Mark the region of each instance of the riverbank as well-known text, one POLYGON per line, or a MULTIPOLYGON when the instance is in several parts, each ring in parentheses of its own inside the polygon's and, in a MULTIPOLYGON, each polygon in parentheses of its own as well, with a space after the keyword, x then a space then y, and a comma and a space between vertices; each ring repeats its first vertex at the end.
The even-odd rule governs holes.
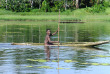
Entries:
MULTIPOLYGON (((9 21, 58 21, 58 17, 59 13, 57 12, 32 12, 34 11, 30 12, 17 12, 19 13, 15 12, 12 12, 4 9, 0 9, 0 20, 9 21)), ((61 21, 110 21, 110 7, 109 9, 108 7, 104 13, 91 13, 89 12, 85 9, 79 9, 72 11, 68 10, 64 12, 61 12, 61 21)))

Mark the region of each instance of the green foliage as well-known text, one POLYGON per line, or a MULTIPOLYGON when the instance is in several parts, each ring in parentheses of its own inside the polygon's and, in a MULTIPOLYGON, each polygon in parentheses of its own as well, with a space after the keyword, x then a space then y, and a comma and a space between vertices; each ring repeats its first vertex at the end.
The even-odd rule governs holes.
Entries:
POLYGON ((0 9, 2 6, 1 1, 0 3, 0 9))
POLYGON ((100 12, 104 12, 105 11, 105 7, 101 4, 97 5, 98 4, 94 5, 91 11, 91 12, 95 13, 93 12, 99 13, 100 12))
POLYGON ((107 8, 105 12, 108 14, 110 14, 110 7, 108 8, 107 8))
POLYGON ((52 9, 51 7, 51 11, 56 12, 58 12, 60 8, 60 12, 61 11, 64 11, 64 7, 63 6, 64 2, 62 1, 58 2, 60 1, 55 1, 54 4, 55 5, 52 9))
MULTIPOLYGON (((40 12, 38 11, 47 12, 58 12, 60 8, 61 12, 64 11, 65 11, 65 5, 67 10, 71 10, 72 11, 76 9, 75 2, 76 4, 75 0, 74 1, 72 0, 59 0, 61 1, 57 0, 50 0, 52 1, 48 0, 33 0, 33 2, 32 4, 32 0, 7 0, 7 3, 6 0, 0 0, 0 7, 4 8, 8 10, 10 10, 14 12, 30 12, 32 9, 32 12, 40 12), (33 10, 34 9, 36 10, 33 10)), ((86 8, 86 11, 89 12, 94 13, 105 12, 106 9, 109 5, 110 7, 110 1, 108 0, 100 0, 99 4, 98 2, 97 4, 97 0, 79 0, 79 7, 82 8, 86 8), (88 8, 89 7, 91 8, 88 8)), ((68 11, 67 14, 69 13, 68 11)))
POLYGON ((27 1, 24 2, 24 1, 21 0, 7 0, 7 2, 4 1, 2 1, 3 4, 3 6, 1 7, 6 8, 7 10, 12 10, 14 12, 15 11, 15 12, 25 12, 26 11, 26 12, 29 12, 30 11, 30 8, 31 6, 30 6, 30 3, 28 3, 27 1), (7 8, 6 8, 7 7, 7 8))
POLYGON ((40 12, 40 9, 32 9, 31 12, 40 12))
POLYGON ((105 12, 106 8, 109 7, 109 3, 104 1, 103 2, 99 4, 95 4, 92 8, 87 8, 85 9, 89 12, 96 13, 105 12))
POLYGON ((49 3, 45 0, 42 2, 41 12, 42 11, 49 12, 50 10, 49 3))
POLYGON ((5 4, 5 0, 1 0, 1 8, 5 8, 6 2, 5 4))
POLYGON ((24 8, 23 9, 24 11, 28 12, 32 9, 30 7, 32 6, 28 3, 26 3, 24 8))
POLYGON ((66 14, 64 15, 70 15, 71 12, 72 14, 71 10, 67 10, 64 12, 62 12, 66 14))

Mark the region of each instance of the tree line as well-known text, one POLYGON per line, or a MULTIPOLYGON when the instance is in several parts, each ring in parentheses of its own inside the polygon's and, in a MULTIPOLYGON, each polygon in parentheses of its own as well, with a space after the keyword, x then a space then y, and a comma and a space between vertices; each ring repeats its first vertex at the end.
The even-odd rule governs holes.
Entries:
POLYGON ((14 11, 19 12, 26 12, 24 11, 28 12, 33 9, 39 9, 41 11, 50 12, 54 11, 52 12, 57 12, 60 8, 62 12, 63 11, 64 11, 68 9, 72 10, 80 8, 93 7, 94 5, 98 5, 103 4, 103 3, 108 4, 104 2, 106 1, 104 0, 0 0, 0 6, 1 8, 5 8, 5 9, 14 11))

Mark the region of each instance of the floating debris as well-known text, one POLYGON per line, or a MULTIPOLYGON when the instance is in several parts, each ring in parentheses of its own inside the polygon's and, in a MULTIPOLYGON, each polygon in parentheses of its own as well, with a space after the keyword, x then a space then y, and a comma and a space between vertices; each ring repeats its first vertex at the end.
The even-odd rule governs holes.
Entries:
POLYGON ((78 61, 68 60, 63 61, 67 63, 73 62, 77 62, 78 61))
MULTIPOLYGON (((79 63, 83 65, 95 65, 98 66, 98 65, 109 66, 110 65, 109 63, 79 63)), ((48 60, 44 60, 44 59, 25 59, 30 61, 34 61, 34 62, 48 62, 48 60)), ((73 60, 64 60, 64 62, 66 62, 66 63, 71 63, 71 62, 78 62, 78 61, 73 61, 73 60)), ((53 60, 51 62, 58 62, 58 60, 53 60)), ((100 57, 102 57, 102 55, 100 57)), ((30 65, 29 67, 31 67, 30 65)), ((99 55, 98 55, 99 56, 99 55)), ((103 56, 104 57, 104 56, 103 56)), ((64 69, 64 68, 63 68, 64 69)))
POLYGON ((35 59, 31 60, 32 61, 39 61, 37 60, 33 60, 35 59))
POLYGON ((41 59, 26 59, 30 61, 42 62, 47 62, 47 60, 41 59))
POLYGON ((32 66, 25 66, 28 67, 34 67, 32 66))
POLYGON ((55 68, 58 69, 71 69, 69 68, 63 68, 59 67, 61 68, 55 68))
POLYGON ((96 56, 90 56, 93 57, 110 57, 110 56, 98 55, 94 55, 96 56))
POLYGON ((77 61, 71 61, 74 62, 79 62, 77 61))
POLYGON ((105 66, 109 66, 110 64, 108 63, 102 63, 101 65, 105 66))
POLYGON ((73 62, 72 60, 65 60, 64 62, 68 63, 73 62))
POLYGON ((87 65, 98 65, 109 66, 110 64, 108 63, 82 63, 80 64, 87 65))
POLYGON ((47 62, 47 60, 39 59, 38 58, 38 62, 47 62))
POLYGON ((58 69, 66 69, 64 68, 55 68, 58 69))
MULTIPOLYGON (((40 59, 26 59, 26 60, 39 62, 48 62, 48 60, 40 59)), ((73 60, 75 61, 71 60, 65 60, 63 61, 67 63, 74 62, 79 62, 77 61, 73 60)), ((50 62, 59 62, 59 60, 53 60, 50 62)))
POLYGON ((101 65, 98 63, 91 63, 91 65, 101 65))
POLYGON ((25 60, 34 61, 39 61, 37 60, 31 59, 27 59, 25 60))
POLYGON ((48 66, 41 66, 36 68, 41 68, 50 69, 54 69, 52 67, 48 66))
POLYGON ((71 69, 69 68, 64 68, 67 69, 71 69))

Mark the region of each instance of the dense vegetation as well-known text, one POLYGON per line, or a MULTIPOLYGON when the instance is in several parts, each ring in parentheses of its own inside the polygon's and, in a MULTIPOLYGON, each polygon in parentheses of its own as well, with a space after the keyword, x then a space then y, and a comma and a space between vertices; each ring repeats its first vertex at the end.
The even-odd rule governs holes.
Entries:
POLYGON ((108 0, 0 0, 0 8, 5 8, 6 10, 10 10, 14 12, 28 12, 32 11, 39 12, 58 12, 58 11, 60 8, 62 12, 63 11, 68 10, 68 9, 72 11, 73 10, 80 8, 87 8, 87 11, 90 12, 95 12, 99 13, 100 12, 104 12, 107 7, 110 7, 110 1, 108 0))
POLYGON ((52 1, 46 0, 0 0, 0 20, 13 20, 17 21, 15 20, 23 21, 27 20, 34 21, 44 21, 42 20, 47 21, 45 20, 54 21, 58 21, 58 13, 59 15, 58 11, 60 8, 61 12, 61 16, 60 17, 61 21, 71 21, 69 20, 74 21, 97 21, 95 20, 103 21, 101 20, 106 21, 110 21, 110 0, 50 0, 52 1))

